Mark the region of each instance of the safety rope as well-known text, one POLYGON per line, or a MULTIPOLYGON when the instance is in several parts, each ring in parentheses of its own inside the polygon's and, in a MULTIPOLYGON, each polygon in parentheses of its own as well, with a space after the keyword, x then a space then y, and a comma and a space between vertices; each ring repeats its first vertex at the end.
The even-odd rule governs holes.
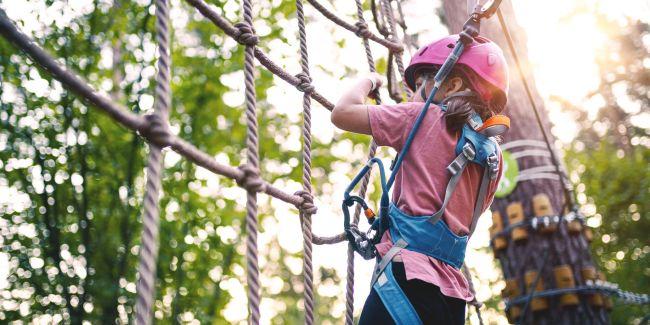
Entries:
MULTIPOLYGON (((138 293, 136 305, 136 324, 147 325, 152 323, 153 309, 153 302, 155 298, 156 267, 159 245, 158 235, 159 231, 159 200, 162 180, 163 156, 162 149, 165 143, 161 142, 151 142, 149 149, 146 186, 143 207, 143 227, 141 241, 138 273, 139 277, 136 289, 138 293)), ((147 116, 151 125, 151 132, 156 137, 164 137, 169 133, 167 129, 171 98, 170 81, 171 66, 170 45, 170 31, 169 10, 167 0, 156 0, 156 40, 159 54, 155 88, 154 113, 147 116), (163 132, 156 132, 160 128, 163 132)))
POLYGON ((650 296, 646 294, 641 294, 623 290, 619 288, 617 284, 598 280, 595 282, 588 280, 586 285, 569 288, 558 288, 535 292, 529 295, 521 296, 511 299, 506 299, 506 308, 509 308, 514 305, 525 304, 530 299, 548 297, 573 293, 581 293, 588 294, 601 293, 619 298, 623 303, 632 304, 645 305, 650 304, 650 296))
MULTIPOLYGON (((150 143, 146 189, 143 207, 143 230, 137 283, 136 324, 150 324, 152 320, 158 240, 159 214, 158 200, 161 188, 162 166, 162 148, 168 147, 192 162, 212 172, 235 180, 247 193, 246 234, 246 250, 248 301, 251 324, 259 324, 260 283, 257 250, 257 193, 262 192, 293 205, 299 209, 304 240, 304 253, 303 260, 304 276, 305 324, 314 324, 312 244, 336 244, 346 239, 345 233, 324 237, 313 235, 310 222, 317 209, 313 201, 311 178, 311 98, 330 111, 335 106, 319 93, 311 83, 306 38, 304 11, 302 0, 295 0, 299 30, 301 72, 295 76, 281 68, 256 46, 258 39, 252 27, 252 0, 243 0, 243 21, 233 25, 202 0, 185 0, 229 36, 245 47, 244 67, 247 132, 247 159, 245 165, 237 167, 217 163, 211 156, 170 132, 168 124, 171 97, 170 78, 171 73, 169 8, 167 0, 156 0, 156 39, 159 53, 154 113, 140 116, 113 102, 95 90, 85 81, 63 66, 16 28, 4 11, 0 8, 0 34, 21 50, 70 90, 127 128, 136 131, 150 143), (303 93, 303 174, 302 191, 291 194, 273 186, 260 177, 257 115, 254 77, 255 59, 264 67, 303 93)), ((369 41, 373 41, 389 49, 389 63, 395 62, 398 71, 403 79, 404 67, 401 56, 404 48, 398 36, 396 20, 390 0, 379 0, 380 19, 374 19, 381 38, 370 31, 364 18, 361 0, 356 0, 358 22, 354 25, 349 24, 314 0, 307 0, 323 16, 355 34, 362 39, 370 72, 375 72, 376 68, 369 41)), ((599 282, 571 289, 580 292, 605 292, 635 303, 648 303, 647 295, 633 294, 599 282)), ((516 61, 527 92, 558 173, 562 179, 567 176, 562 173, 543 126, 500 11, 497 13, 516 61)), ((346 291, 346 324, 353 324, 354 252, 349 245, 346 291)), ((523 303, 528 299, 565 293, 568 289, 552 289, 508 301, 508 305, 523 303)), ((365 197, 370 175, 362 180, 360 195, 365 197)), ((368 156, 373 158, 377 148, 373 140, 370 146, 368 156)), ((397 2, 401 19, 399 23, 406 37, 403 15, 397 2)), ((358 206, 352 223, 358 224, 361 210, 358 206)), ((409 96, 411 91, 402 83, 402 91, 409 96)), ((481 304, 476 302, 478 317, 483 322, 478 308, 481 304)), ((376 9, 373 1, 373 18, 376 9)), ((471 276, 466 274, 471 286, 471 276)), ((377 96, 377 104, 382 102, 377 96)))

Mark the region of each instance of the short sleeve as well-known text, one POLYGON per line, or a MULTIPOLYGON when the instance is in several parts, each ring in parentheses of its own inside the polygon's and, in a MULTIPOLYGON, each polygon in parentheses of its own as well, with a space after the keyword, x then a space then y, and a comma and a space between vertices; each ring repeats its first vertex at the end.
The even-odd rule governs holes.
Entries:
POLYGON ((395 105, 385 105, 369 106, 368 113, 372 136, 377 144, 381 146, 389 146, 399 151, 404 143, 407 134, 413 122, 414 118, 419 111, 414 103, 402 103, 395 105))

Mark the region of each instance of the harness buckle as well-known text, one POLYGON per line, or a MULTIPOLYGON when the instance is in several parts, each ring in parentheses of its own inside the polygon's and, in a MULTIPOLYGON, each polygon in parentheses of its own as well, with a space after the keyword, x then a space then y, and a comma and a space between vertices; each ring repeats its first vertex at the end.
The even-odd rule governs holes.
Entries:
POLYGON ((496 179, 499 169, 499 162, 498 157, 494 154, 493 154, 487 157, 487 164, 489 175, 492 180, 496 179))
POLYGON ((468 159, 466 160, 471 160, 475 158, 476 152, 472 145, 471 145, 468 143, 466 143, 463 147, 462 154, 468 159))

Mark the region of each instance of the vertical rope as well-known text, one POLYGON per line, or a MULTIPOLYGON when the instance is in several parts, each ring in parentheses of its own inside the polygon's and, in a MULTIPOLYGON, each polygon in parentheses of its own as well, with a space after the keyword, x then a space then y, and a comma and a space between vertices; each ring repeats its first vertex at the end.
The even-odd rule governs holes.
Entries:
MULTIPOLYGON (((355 272, 354 267, 354 251, 351 245, 348 245, 347 256, 347 267, 346 290, 346 324, 349 325, 353 324, 354 319, 353 315, 354 307, 354 276, 355 272)), ((376 72, 376 69, 373 56, 370 48, 368 39, 364 37, 362 39, 370 72, 376 72)), ((361 0, 355 0, 357 9, 358 24, 362 26, 368 26, 363 15, 363 8, 361 0)), ((360 197, 365 197, 370 178, 370 172, 364 176, 360 186, 359 193, 360 197)), ((369 147, 368 160, 374 157, 377 149, 377 145, 373 139, 369 147)), ((361 207, 357 205, 353 219, 353 224, 358 224, 361 211, 361 207)), ((377 104, 381 104, 381 99, 378 95, 376 100, 377 104)))
MULTIPOLYGON (((389 21, 388 29, 391 36, 391 41, 398 43, 401 42, 398 35, 397 31, 396 22, 391 5, 389 0, 380 0, 380 5, 382 10, 383 16, 387 17, 388 23, 389 21)), ((398 72, 399 72, 403 80, 404 76, 405 69, 402 57, 402 53, 396 53, 393 56, 398 68, 398 72)), ((410 89, 406 85, 402 80, 401 84, 402 88, 407 97, 410 97, 412 93, 410 89)))
MULTIPOLYGON (((148 160, 146 189, 144 203, 142 242, 140 250, 139 272, 139 279, 137 284, 136 323, 142 325, 152 324, 152 308, 155 294, 156 263, 158 252, 159 216, 158 201, 161 187, 162 157, 161 146, 151 143, 148 160)), ((159 55, 157 66, 158 70, 156 78, 155 99, 155 113, 166 122, 169 114, 171 96, 170 85, 170 68, 171 62, 170 51, 169 10, 167 0, 156 0, 156 37, 159 55)))
MULTIPOLYGON (((304 91, 303 100, 303 126, 302 130, 303 146, 303 151, 302 155, 303 161, 303 195, 308 197, 313 201, 311 197, 312 193, 311 178, 311 147, 312 143, 311 134, 311 100, 310 93, 314 89, 309 85, 311 81, 309 70, 309 66, 304 13, 302 0, 296 0, 296 12, 299 28, 300 56, 301 72, 298 77, 300 78, 302 83, 299 88, 304 91)), ((303 237, 303 269, 304 291, 305 324, 310 325, 314 323, 314 294, 312 252, 313 241, 312 226, 312 212, 306 210, 301 208, 300 213, 303 237)))
MULTIPOLYGON (((258 257, 257 238, 258 234, 257 195, 257 189, 249 187, 247 190, 247 202, 246 229, 247 233, 246 248, 248 299, 248 304, 250 316, 249 322, 254 325, 259 324, 260 314, 259 308, 260 300, 260 287, 258 257)), ((245 86, 246 115, 247 123, 247 137, 246 141, 247 147, 247 168, 252 174, 259 175, 259 158, 258 135, 258 127, 256 109, 256 96, 254 76, 254 55, 255 43, 251 41, 246 43, 245 50, 245 62, 244 66, 245 86)), ((240 24, 240 30, 248 27, 252 34, 252 5, 251 0, 243 0, 243 13, 244 19, 243 24, 240 24)))

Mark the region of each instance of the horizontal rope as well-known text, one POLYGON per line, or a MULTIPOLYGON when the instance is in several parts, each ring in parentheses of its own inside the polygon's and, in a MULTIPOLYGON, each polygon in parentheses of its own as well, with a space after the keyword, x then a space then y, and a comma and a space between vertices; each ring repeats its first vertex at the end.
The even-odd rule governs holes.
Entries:
POLYGON ((323 14, 323 16, 340 26, 354 33, 360 37, 366 38, 384 46, 392 52, 403 52, 403 47, 402 45, 380 37, 369 31, 368 26, 365 22, 358 22, 357 24, 353 25, 345 21, 327 9, 315 0, 307 0, 313 7, 323 14))
POLYGON ((650 297, 646 294, 641 294, 622 290, 617 287, 619 285, 607 282, 597 281, 597 284, 591 284, 570 288, 559 288, 540 291, 510 299, 505 299, 506 308, 509 308, 513 305, 517 305, 525 303, 529 299, 549 297, 559 295, 574 293, 594 294, 599 293, 617 297, 621 299, 622 301, 633 304, 650 304, 650 297))
MULTIPOLYGON (((184 0, 198 10, 204 16, 225 32, 229 36, 241 43, 242 35, 242 30, 237 28, 222 16, 210 7, 207 3, 202 0, 184 0)), ((259 48, 255 48, 254 53, 255 58, 268 70, 279 77, 286 82, 302 91, 307 90, 302 79, 289 73, 276 64, 263 52, 259 48)), ((311 98, 312 98, 330 111, 334 108, 334 104, 328 100, 317 91, 312 88, 308 92, 311 98)), ((253 39, 250 35, 244 39, 253 39)))
POLYGON ((37 45, 32 42, 30 38, 18 30, 13 23, 7 16, 4 10, 0 9, 0 33, 5 38, 27 54, 45 70, 75 93, 85 98, 97 107, 122 124, 131 129, 143 129, 145 120, 136 114, 121 108, 113 103, 107 98, 98 93, 84 81, 66 68, 58 63, 46 52, 37 45))
MULTIPOLYGON (((44 50, 36 44, 27 36, 18 30, 1 8, 0 11, 0 34, 18 48, 27 54, 31 59, 64 85, 68 89, 84 99, 89 103, 105 112, 113 119, 129 129, 136 131, 148 141, 164 147, 168 146, 173 150, 190 161, 212 172, 232 179, 240 183, 244 181, 245 173, 238 168, 218 163, 213 157, 202 151, 190 143, 164 129, 153 129, 152 125, 166 126, 166 124, 152 123, 150 115, 141 116, 133 113, 115 103, 96 91, 86 82, 63 65, 58 63, 44 50)), ((304 198, 283 191, 262 180, 263 184, 260 188, 264 193, 288 203, 298 206, 303 204, 304 198)))

